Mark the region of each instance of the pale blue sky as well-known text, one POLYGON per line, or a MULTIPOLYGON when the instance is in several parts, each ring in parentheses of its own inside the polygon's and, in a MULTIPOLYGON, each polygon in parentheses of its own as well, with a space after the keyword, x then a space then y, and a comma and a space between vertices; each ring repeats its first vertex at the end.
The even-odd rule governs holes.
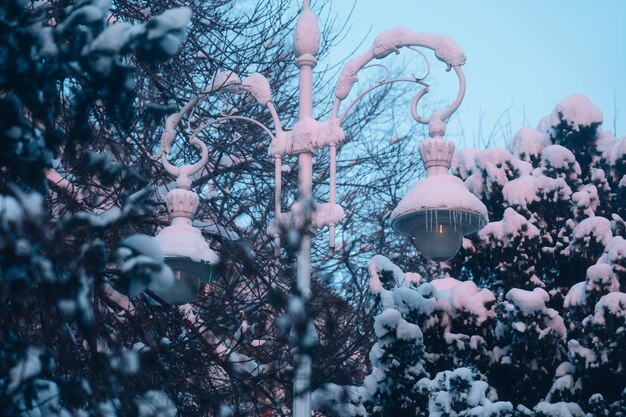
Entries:
MULTIPOLYGON (((458 120, 451 122, 450 134, 459 135, 461 124, 464 129, 464 144, 469 145, 478 138, 488 136, 498 117, 509 107, 512 134, 524 125, 536 126, 542 116, 549 114, 560 100, 573 93, 584 93, 604 114, 604 128, 614 131, 615 105, 617 109, 617 136, 626 136, 626 0, 585 1, 581 0, 532 0, 518 1, 474 0, 470 1, 434 0, 430 1, 408 0, 357 0, 350 22, 352 26, 345 41, 331 53, 330 63, 345 58, 361 39, 367 39, 361 50, 370 45, 376 34, 397 26, 405 26, 417 32, 430 32, 450 35, 465 52, 468 60, 464 68, 468 85, 467 93, 458 115, 458 120), (483 114, 482 129, 478 122, 483 114)), ((332 10, 345 20, 352 5, 351 0, 334 0, 332 10)), ((454 84, 450 84, 447 93, 454 94, 454 84)))

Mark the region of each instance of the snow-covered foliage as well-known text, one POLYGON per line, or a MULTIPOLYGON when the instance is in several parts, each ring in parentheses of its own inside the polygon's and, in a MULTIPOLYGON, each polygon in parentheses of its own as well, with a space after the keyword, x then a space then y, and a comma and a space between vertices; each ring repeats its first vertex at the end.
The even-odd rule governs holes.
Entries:
MULTIPOLYGON (((149 238, 169 223, 164 198, 173 181, 158 162, 159 142, 166 118, 199 93, 214 89, 182 123, 170 150, 170 161, 178 166, 198 159, 185 140, 204 118, 224 114, 252 117, 273 129, 273 117, 248 95, 232 94, 249 87, 263 103, 272 87, 275 107, 287 131, 298 116, 298 96, 291 91, 297 72, 290 49, 295 8, 290 0, 255 2, 231 0, 153 1, 95 0, 55 1, 0 1, 0 137, 3 143, 0 158, 0 415, 60 416, 183 415, 247 415, 290 414, 293 362, 290 329, 310 336, 299 348, 316 350, 316 377, 325 382, 334 374, 351 383, 363 375, 372 326, 363 319, 369 312, 350 303, 370 296, 361 282, 332 291, 333 279, 314 283, 315 305, 302 304, 290 291, 300 231, 285 245, 282 262, 275 262, 266 232, 273 215, 267 203, 273 199, 274 184, 267 138, 258 125, 242 122, 220 122, 198 136, 210 150, 207 168, 190 179, 201 197, 194 224, 223 260, 223 278, 202 286, 193 304, 176 309, 153 295, 176 279, 149 238), (311 331, 309 316, 316 308, 319 339, 311 331), (346 288, 356 296, 347 301, 338 295, 346 288)), ((384 163, 370 157, 357 163, 337 163, 342 182, 341 204, 366 209, 345 213, 344 225, 367 237, 379 234, 369 219, 381 217, 379 200, 388 200, 388 190, 397 188, 390 179, 417 177, 421 172, 407 156, 416 154, 411 140, 388 146, 384 163)), ((360 144, 378 156, 378 136, 364 133, 365 121, 380 113, 375 105, 371 114, 356 110, 350 120, 352 137, 370 138, 360 144)), ((362 273, 351 265, 334 262, 323 250, 312 253, 316 264, 325 262, 324 278, 362 273)), ((366 248, 344 239, 341 235, 338 250, 351 263, 386 244, 381 242, 366 248)), ((292 160, 283 161, 284 200, 291 201, 299 179, 292 160)), ((328 153, 317 154, 314 175, 316 193, 327 188, 328 153)), ((332 22, 322 22, 320 60, 333 42, 332 22)), ((339 205, 318 204, 318 221, 342 217, 339 205)), ((383 110, 386 91, 369 95, 383 110)))
MULTIPOLYGON (((337 169, 352 172, 350 190, 340 198, 347 210, 337 262, 315 252, 330 287, 342 273, 353 279, 333 295, 325 285, 315 282, 318 338, 311 331, 309 315, 313 306, 288 293, 294 249, 288 252, 282 266, 271 259, 265 228, 272 218, 264 208, 273 193, 267 150, 261 129, 236 127, 226 122, 202 138, 212 147, 209 168, 192 179, 203 198, 198 219, 228 262, 224 280, 204 286, 196 302, 177 309, 149 296, 174 279, 161 254, 142 233, 151 235, 165 223, 165 210, 156 194, 169 187, 155 159, 164 116, 176 110, 180 99, 219 85, 217 93, 187 121, 190 129, 206 114, 253 114, 254 101, 242 99, 220 110, 223 98, 233 92, 234 74, 263 73, 282 104, 275 104, 284 122, 296 120, 297 97, 286 92, 295 70, 284 49, 292 2, 189 1, 191 10, 172 0, 139 6, 132 2, 100 0, 61 2, 10 0, 1 3, 0 116, 0 300, 0 408, 5 415, 40 416, 136 416, 290 414, 292 372, 289 330, 309 335, 299 349, 316 350, 313 404, 325 413, 343 416, 389 415, 400 416, 543 416, 618 415, 626 411, 625 360, 626 204, 626 140, 601 130, 602 114, 580 94, 566 99, 534 129, 525 127, 510 139, 508 149, 462 150, 455 156, 453 172, 486 204, 492 223, 464 242, 462 256, 444 266, 418 265, 419 275, 393 264, 414 249, 371 231, 384 227, 399 188, 397 179, 418 175, 414 160, 406 157, 409 141, 396 141, 382 150, 368 142, 360 150, 369 156, 342 160, 337 169), (389 255, 372 258, 369 285, 357 279, 360 262, 374 247, 389 255), (255 67, 235 68, 254 57, 255 67), (363 341, 371 341, 368 362, 363 341), (362 318, 375 311, 371 325, 362 318), (368 309, 367 291, 376 302, 368 309), (183 59, 168 59, 182 50, 183 59)), ((195 159, 193 151, 173 145, 171 158, 180 162, 195 159)), ((285 183, 297 184, 297 175, 286 162, 283 168, 285 183)), ((315 170, 315 184, 324 189, 324 166, 315 170)), ((368 118, 357 110, 350 124, 357 127, 368 118)), ((323 206, 327 216, 336 217, 336 207, 323 206)), ((271 115, 257 114, 259 119, 272 126, 271 115)), ((296 250, 301 234, 290 240, 296 250)))
POLYGON ((452 171, 488 206, 491 223, 464 242, 462 253, 446 268, 447 277, 422 275, 417 283, 406 284, 404 271, 382 256, 376 256, 370 265, 370 288, 379 301, 381 310, 374 322, 377 340, 370 353, 372 372, 364 381, 370 397, 360 400, 371 416, 510 416, 559 417, 614 416, 626 414, 626 243, 624 185, 624 139, 617 139, 601 129, 602 113, 582 95, 574 95, 559 103, 551 116, 544 118, 539 129, 523 128, 510 140, 508 149, 462 150, 455 155, 452 171), (413 343, 406 347, 405 333, 413 343))

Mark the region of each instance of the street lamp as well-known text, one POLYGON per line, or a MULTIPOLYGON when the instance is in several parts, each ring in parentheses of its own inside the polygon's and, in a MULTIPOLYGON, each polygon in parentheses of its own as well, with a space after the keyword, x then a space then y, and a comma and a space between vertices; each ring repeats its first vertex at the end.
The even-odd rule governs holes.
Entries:
MULTIPOLYGON (((199 133, 225 120, 240 120, 260 126, 271 139, 269 151, 275 162, 275 224, 271 229, 275 239, 275 250, 280 253, 280 229, 294 228, 302 232, 298 250, 296 287, 300 306, 311 300, 311 247, 312 229, 328 226, 331 250, 335 245, 335 227, 343 219, 343 210, 336 202, 336 149, 345 139, 342 123, 358 101, 368 93, 379 87, 400 82, 416 84, 423 87, 415 96, 411 105, 411 113, 417 122, 428 125, 430 138, 421 143, 420 150, 427 172, 427 178, 418 182, 392 213, 392 227, 399 232, 415 238, 417 246, 422 254, 434 260, 447 260, 456 254, 461 244, 463 235, 480 229, 487 223, 487 210, 483 204, 467 190, 460 179, 447 175, 455 144, 443 138, 445 123, 461 104, 465 91, 465 80, 461 67, 465 62, 465 54, 449 36, 415 32, 401 27, 380 34, 368 50, 345 64, 336 83, 334 106, 327 120, 313 119, 313 69, 317 63, 316 55, 320 44, 320 32, 316 16, 309 6, 309 0, 304 0, 304 6, 297 20, 293 44, 299 75, 299 120, 289 129, 284 129, 273 104, 269 82, 262 74, 254 73, 240 80, 236 74, 218 71, 207 89, 194 98, 179 112, 168 117, 161 150, 165 156, 175 135, 174 130, 184 114, 210 94, 219 91, 250 93, 258 103, 270 112, 274 125, 273 130, 254 119, 238 115, 226 115, 201 124, 190 132, 190 143, 200 148, 203 154, 201 161, 190 167, 172 167, 164 156, 162 161, 169 173, 177 177, 178 188, 172 196, 177 201, 168 206, 173 217, 171 234, 164 229, 158 236, 171 263, 181 256, 173 246, 174 240, 166 237, 184 229, 188 235, 183 240, 191 245, 191 219, 198 201, 192 204, 188 175, 197 172, 206 160, 206 148, 198 138, 199 133), (422 78, 385 78, 366 89, 342 109, 342 105, 350 93, 360 71, 371 66, 386 67, 372 62, 405 48, 415 50, 416 46, 429 49, 458 76, 459 90, 455 100, 448 108, 435 112, 428 118, 420 116, 417 109, 419 101, 430 89, 425 80, 431 70, 422 78), (329 203, 314 202, 312 190, 312 166, 315 150, 329 147, 330 165, 329 203), (298 198, 289 211, 283 212, 281 205, 281 165, 284 157, 298 157, 298 198), (183 212, 178 207, 196 204, 183 212)), ((307 315, 308 326, 298 326, 305 331, 299 335, 294 370, 294 394, 293 415, 297 417, 311 417, 310 392, 311 358, 308 352, 310 340, 315 340, 313 326, 307 315)), ((200 251, 205 254, 204 265, 213 268, 218 259, 212 252, 200 251)), ((197 284, 193 280, 182 292, 188 297, 197 284)), ((199 259, 185 254, 186 265, 199 259)), ((193 240, 200 244, 196 232, 193 240)), ((302 317, 301 311, 293 314, 302 317)), ((427 62, 425 55, 418 51, 427 62)))
POLYGON ((191 181, 189 177, 200 171, 206 164, 208 156, 208 151, 205 144, 195 137, 188 142, 197 147, 201 152, 201 159, 193 165, 174 166, 166 159, 170 152, 171 144, 175 136, 175 128, 182 116, 180 112, 168 117, 161 142, 161 160, 164 167, 169 174, 176 177, 176 188, 169 190, 166 196, 166 203, 171 223, 157 234, 156 239, 162 248, 165 260, 174 273, 174 283, 169 289, 161 291, 155 291, 162 300, 171 304, 186 304, 193 300, 200 287, 201 282, 209 282, 217 277, 216 271, 219 258, 211 249, 199 230, 193 226, 192 222, 199 205, 199 195, 191 190, 191 181))
POLYGON ((418 181, 391 214, 392 227, 401 234, 415 238, 416 245, 420 253, 427 258, 436 261, 446 261, 455 256, 461 246, 463 236, 475 232, 485 226, 488 220, 488 213, 486 207, 477 197, 470 193, 459 178, 448 174, 455 146, 453 142, 443 138, 445 126, 440 119, 435 118, 429 122, 429 134, 431 138, 421 142, 420 152, 428 177, 418 181))

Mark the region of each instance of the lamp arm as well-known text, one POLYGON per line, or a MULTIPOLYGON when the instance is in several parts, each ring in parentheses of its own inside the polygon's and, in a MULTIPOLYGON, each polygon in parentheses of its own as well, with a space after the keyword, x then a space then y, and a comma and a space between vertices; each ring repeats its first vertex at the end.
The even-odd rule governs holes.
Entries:
POLYGON ((227 115, 229 116, 224 116, 214 119, 209 122, 205 123, 201 125, 192 132, 191 136, 195 138, 196 136, 204 130, 214 125, 224 121, 231 120, 240 120, 257 125, 259 127, 264 130, 271 140, 274 140, 275 136, 269 128, 262 123, 250 117, 233 115, 227 115))
MULTIPOLYGON (((459 78, 460 90, 454 103, 447 109, 437 112, 439 118, 446 119, 450 117, 459 106, 464 96, 465 90, 465 79, 460 68, 466 61, 465 53, 449 36, 415 32, 403 27, 399 27, 378 35, 369 49, 364 53, 348 61, 341 71, 336 84, 335 95, 336 99, 333 108, 332 117, 338 117, 339 105, 349 94, 354 84, 358 79, 357 74, 362 70, 372 66, 369 63, 376 59, 382 59, 394 52, 398 54, 403 47, 415 50, 414 47, 424 47, 434 51, 436 58, 445 63, 448 71, 453 68, 459 78)), ((412 110, 413 116, 418 122, 427 124, 431 120, 420 116, 415 110, 417 103, 428 91, 428 87, 425 83, 419 82, 426 87, 419 91, 413 101, 412 110)), ((364 95, 376 88, 389 83, 388 75, 384 80, 380 81, 360 95, 349 105, 348 110, 364 95)), ((420 78, 416 77, 413 82, 422 81, 425 77, 420 78)), ((342 114, 341 119, 345 118, 347 111, 342 114)), ((422 54, 428 64, 428 59, 422 54)), ((430 66, 426 73, 430 72, 430 66)))
POLYGON ((382 86, 400 82, 415 83, 419 84, 425 87, 424 89, 420 90, 420 92, 428 88, 430 86, 420 79, 414 78, 397 78, 393 79, 387 79, 377 82, 372 86, 368 88, 359 94, 346 108, 340 116, 336 113, 342 100, 338 98, 335 99, 333 110, 333 116, 339 118, 339 124, 341 125, 346 117, 354 106, 358 102, 365 96, 374 90, 382 86))
POLYGON ((272 102, 270 85, 267 79, 261 73, 253 73, 244 78, 239 86, 239 89, 250 93, 260 105, 267 108, 271 115, 277 132, 282 132, 282 129, 279 117, 272 102))
POLYGON ((429 124, 432 120, 437 119, 444 122, 458 109, 464 97, 466 89, 466 82, 464 74, 460 67, 461 66, 453 66, 459 80, 459 90, 455 101, 447 108, 434 113, 429 117, 420 116, 417 110, 417 106, 420 100, 425 94, 429 92, 429 88, 424 88, 417 93, 413 99, 411 106, 411 114, 415 120, 422 124, 429 124))
POLYGON ((170 175, 177 178, 177 186, 188 189, 192 183, 189 177, 200 171, 206 164, 208 157, 208 150, 205 144, 197 138, 193 137, 188 142, 201 151, 201 157, 197 162, 191 165, 175 166, 169 162, 168 156, 171 152, 171 146, 176 136, 176 129, 184 115, 196 106, 200 100, 208 96, 209 92, 204 92, 189 100, 181 110, 168 116, 165 122, 165 126, 161 138, 160 148, 161 154, 161 161, 164 168, 170 175))

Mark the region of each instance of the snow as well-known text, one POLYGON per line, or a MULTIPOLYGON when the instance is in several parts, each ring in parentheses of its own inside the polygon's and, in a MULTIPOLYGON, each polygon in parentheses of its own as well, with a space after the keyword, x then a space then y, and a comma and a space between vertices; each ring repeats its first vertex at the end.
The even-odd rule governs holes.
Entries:
POLYGON ((39 55, 43 57, 55 57, 58 53, 58 49, 54 40, 53 33, 53 29, 50 27, 44 27, 39 33, 39 45, 40 43, 39 55))
POLYGON ((601 124, 603 121, 603 114, 597 107, 593 105, 585 95, 581 94, 574 94, 561 101, 555 108, 550 118, 551 127, 557 126, 560 122, 561 118, 575 131, 579 130, 581 126, 590 126, 596 124, 601 124))
POLYGON ((161 391, 155 390, 149 390, 140 397, 135 400, 138 412, 138 417, 177 417, 177 409, 174 403, 166 394, 161 391))
POLYGON ((613 236, 610 221, 603 217, 598 216, 587 218, 580 222, 574 229, 572 233, 572 239, 569 246, 570 250, 579 246, 586 247, 592 237, 603 246, 607 246, 613 236))
POLYGON ((488 218, 488 213, 485 206, 481 201, 468 191, 461 179, 450 175, 439 175, 426 178, 417 182, 405 196, 393 211, 391 215, 392 220, 408 213, 423 210, 443 209, 444 210, 468 212, 479 216, 486 221, 488 218))
POLYGON ((582 306, 586 304, 587 300, 587 293, 586 289, 587 283, 584 281, 575 284, 571 287, 564 300, 564 308, 577 307, 582 306))
POLYGON ((62 32, 67 28, 76 24, 89 25, 104 20, 108 11, 111 7, 111 0, 98 0, 100 1, 85 2, 72 10, 70 14, 57 26, 57 30, 62 32))
POLYGON ((541 402, 535 406, 534 410, 539 416, 554 417, 584 417, 585 413, 578 404, 572 403, 562 402, 551 404, 547 402, 541 402))
POLYGON ((148 256, 157 262, 164 262, 164 256, 161 248, 154 237, 141 234, 136 234, 125 238, 120 242, 119 247, 122 248, 128 248, 135 254, 140 254, 148 256))
POLYGON ((410 283, 420 279, 419 274, 410 274, 407 278, 399 267, 382 255, 376 255, 370 260, 369 267, 370 279, 369 283, 370 291, 374 294, 379 294, 384 308, 388 308, 395 307, 392 291, 385 289, 382 284, 380 277, 383 271, 387 271, 392 274, 394 281, 394 287, 400 287, 410 285, 410 283))
POLYGON ((457 415, 481 417, 487 416, 510 415, 513 410, 513 405, 509 402, 498 402, 496 392, 484 381, 479 379, 481 375, 474 375, 469 368, 462 367, 451 371, 440 372, 431 380, 427 378, 422 378, 415 384, 415 388, 424 395, 428 396, 429 400, 428 409, 430 417, 456 416, 460 406, 462 411, 457 415))
POLYGON ((333 224, 335 225, 339 224, 344 217, 344 211, 342 207, 338 204, 326 203, 316 203, 314 212, 312 222, 314 226, 320 228, 324 226, 333 224))
POLYGON ((79 219, 87 223, 92 227, 98 229, 106 228, 121 219, 123 213, 121 208, 115 206, 100 213, 101 214, 96 214, 84 211, 77 213, 74 215, 76 219, 79 219))
POLYGON ((475 164, 474 159, 477 154, 479 150, 475 148, 464 148, 455 152, 453 156, 451 167, 451 172, 459 177, 464 180, 474 173, 475 168, 475 164))
POLYGON ((320 38, 321 36, 317 17, 315 13, 308 9, 301 10, 301 12, 297 20, 293 41, 293 50, 297 57, 307 54, 314 55, 318 52, 320 44, 320 38))
POLYGON ((575 385, 575 381, 573 376, 569 374, 566 374, 555 379, 546 398, 550 401, 553 398, 555 398, 555 395, 558 394, 562 395, 563 392, 573 393, 575 385))
POLYGON ((620 287, 619 281, 613 272, 612 267, 607 264, 597 264, 587 268, 586 279, 586 292, 610 292, 619 291, 620 287))
POLYGON ((119 22, 108 27, 103 31, 89 44, 87 49, 82 53, 84 54, 92 52, 117 53, 127 44, 132 37, 138 34, 141 30, 140 26, 134 26, 126 22, 119 22))
POLYGON ((434 295, 440 308, 449 315, 454 316, 463 311, 469 313, 476 319, 478 325, 494 315, 493 309, 486 307, 495 301, 495 297, 492 292, 487 289, 478 289, 475 283, 468 281, 461 281, 451 278, 435 279, 430 283, 436 290, 434 295))
POLYGON ((280 156, 296 154, 305 150, 313 150, 316 148, 323 148, 329 145, 333 144, 337 145, 343 142, 345 138, 345 133, 339 124, 341 120, 333 118, 319 121, 311 117, 306 117, 295 123, 291 130, 278 130, 268 149, 269 156, 280 156))
POLYGON ((571 363, 572 362, 565 362, 561 363, 557 368, 555 372, 555 378, 557 378, 561 377, 565 375, 574 375, 576 372, 576 366, 571 363))
MULTIPOLYGON (((602 152, 603 156, 609 164, 613 166, 617 163, 623 160, 626 153, 626 138, 622 138, 616 139, 611 136, 608 138, 603 138, 605 142, 602 147, 598 146, 602 152)), ((600 139, 598 142, 603 143, 600 139)))
POLYGON ((551 144, 550 140, 548 135, 530 127, 524 127, 517 132, 509 142, 507 148, 512 154, 524 161, 531 162, 531 158, 539 159, 540 156, 545 148, 551 144))
POLYGON ((265 106, 271 101, 271 93, 270 86, 268 81, 262 74, 258 73, 252 73, 247 77, 243 79, 241 83, 241 87, 251 92, 257 101, 260 105, 265 106))
POLYGON ((181 224, 171 224, 159 232, 156 237, 166 257, 188 257, 197 262, 205 262, 213 265, 219 263, 219 256, 211 249, 199 230, 187 223, 181 224))
POLYGON ((571 201, 582 213, 588 217, 593 217, 598 206, 599 200, 597 188, 593 184, 588 184, 579 189, 580 190, 572 194, 571 201))
POLYGON ((0 195, 0 221, 6 224, 7 223, 20 224, 23 220, 24 212, 21 206, 17 200, 13 196, 0 195))
POLYGON ((174 55, 182 43, 186 38, 186 28, 189 23, 191 16, 191 9, 184 7, 177 7, 179 8, 168 9, 160 15, 152 18, 145 26, 146 30, 146 36, 148 40, 155 40, 160 38, 159 46, 169 55, 174 55))
POLYGON ((363 402, 370 397, 366 388, 362 387, 346 386, 341 386, 331 383, 326 383, 321 386, 312 393, 311 398, 311 402, 313 410, 331 410, 335 416, 347 417, 365 416, 367 415, 363 402))
POLYGON ((488 178, 491 182, 501 184, 505 182, 512 176, 509 170, 512 168, 524 173, 530 173, 532 170, 532 166, 526 162, 518 160, 508 151, 503 148, 495 147, 482 150, 475 155, 475 164, 477 168, 486 172, 488 178))
POLYGON ((21 359, 9 372, 9 382, 7 388, 7 392, 11 393, 18 389, 22 383, 40 374, 42 370, 42 364, 40 358, 43 350, 31 346, 27 350, 24 358, 21 359))
POLYGON ((626 317, 626 294, 622 292, 612 292, 601 297, 595 307, 593 318, 594 322, 601 325, 605 325, 607 320, 607 313, 612 316, 617 317, 626 317))
POLYGON ((437 305, 436 299, 424 297, 419 291, 406 287, 401 287, 393 291, 393 302, 398 311, 400 311, 405 316, 412 313, 416 313, 418 315, 431 316, 437 305))
POLYGON ((505 298, 513 303, 525 315, 531 315, 537 312, 545 310, 545 303, 549 301, 549 296, 547 292, 540 288, 535 288, 531 291, 524 290, 517 288, 513 288, 507 292, 505 298))
POLYGON ((519 236, 523 237, 528 240, 533 239, 538 237, 540 233, 538 228, 531 223, 523 216, 519 214, 512 208, 507 208, 504 212, 502 221, 490 223, 478 232, 480 239, 486 242, 496 241, 505 247, 509 247, 514 243, 519 245, 519 236))
POLYGON ((136 351, 123 348, 119 355, 115 356, 109 360, 112 368, 123 374, 130 375, 137 373, 139 370, 139 356, 136 351))
POLYGON ((562 177, 567 173, 569 174, 567 178, 572 179, 576 179, 582 173, 581 168, 572 152, 568 149, 559 145, 550 145, 543 150, 541 164, 544 168, 544 171, 551 172, 556 171, 557 174, 562 177))
POLYGON ((394 333, 396 338, 402 340, 412 340, 421 341, 423 337, 421 330, 417 325, 408 322, 402 318, 400 313, 398 310, 391 308, 387 308, 375 318, 374 329, 375 333, 378 338, 385 338, 392 332, 394 333))
POLYGON ((597 358, 596 354, 592 350, 581 345, 579 341, 575 339, 570 339, 567 344, 568 352, 569 356, 574 363, 578 363, 582 358, 584 361, 583 363, 585 367, 592 367, 596 362, 597 358))
POLYGON ((32 384, 33 390, 30 395, 19 394, 15 399, 16 405, 19 410, 25 410, 19 417, 46 417, 50 416, 69 417, 70 415, 66 410, 62 408, 60 403, 61 393, 58 385, 53 381, 41 379, 35 379, 32 384))
POLYGON ((559 336, 561 340, 565 340, 567 336, 567 331, 564 320, 555 309, 549 308, 545 310, 546 319, 544 321, 546 328, 540 331, 539 340, 549 334, 555 334, 559 336))
POLYGON ((624 270, 622 265, 626 265, 626 240, 620 236, 614 236, 605 247, 603 253, 597 263, 607 263, 614 266, 614 268, 618 268, 624 270))
POLYGON ((236 372, 243 374, 257 377, 263 375, 268 369, 268 365, 259 364, 258 362, 246 355, 232 351, 228 356, 228 361, 236 372))
POLYGON ((396 330, 396 335, 398 339, 403 340, 410 340, 421 341, 423 337, 421 329, 416 325, 412 323, 406 322, 408 321, 402 319, 398 323, 396 330))
POLYGON ((572 191, 563 178, 558 178, 554 179, 545 176, 525 175, 521 177, 505 183, 502 191, 504 199, 509 206, 521 208, 527 210, 532 203, 539 202, 543 200, 554 201, 565 200, 569 200, 572 191))

